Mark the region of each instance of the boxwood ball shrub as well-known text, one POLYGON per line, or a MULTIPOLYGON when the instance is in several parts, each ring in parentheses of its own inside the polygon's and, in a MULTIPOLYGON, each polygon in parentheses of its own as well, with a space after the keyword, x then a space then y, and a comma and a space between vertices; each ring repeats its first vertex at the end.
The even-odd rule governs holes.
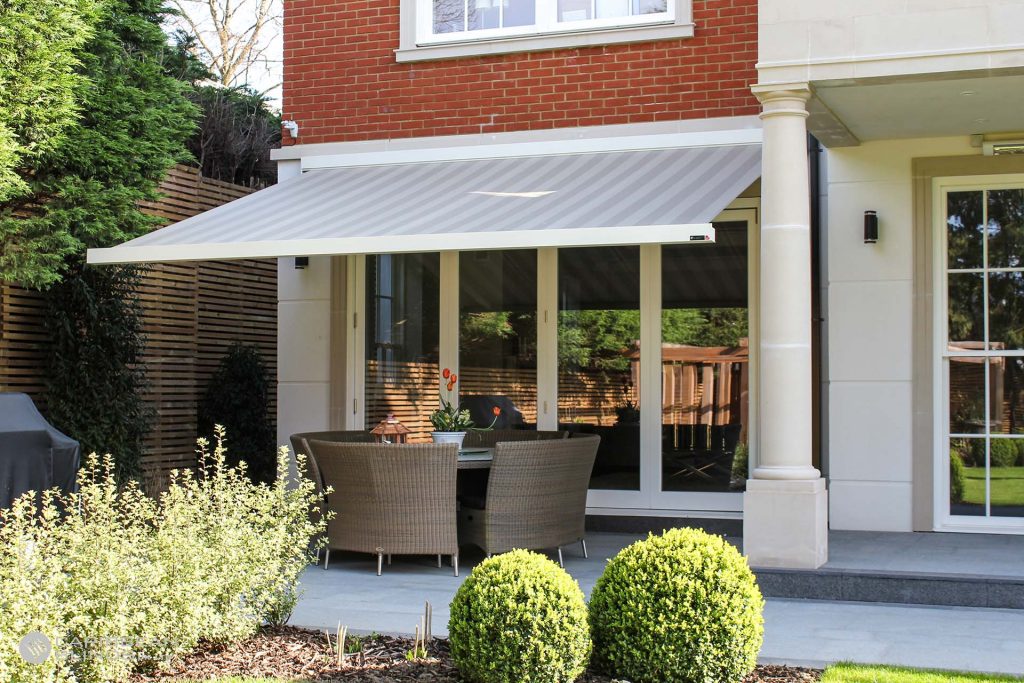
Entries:
POLYGON ((539 554, 518 550, 485 560, 472 571, 455 595, 450 609, 449 642, 451 655, 463 678, 470 683, 569 683, 584 673, 591 650, 585 598, 578 584, 554 562, 539 554))
MULTIPOLYGON (((989 455, 991 467, 1011 467, 1015 465, 1018 459, 1019 452, 1016 440, 992 438, 989 455)), ((985 466, 985 439, 971 439, 971 446, 972 456, 976 466, 985 466)))
POLYGON ((605 673, 637 683, 737 683, 754 668, 763 637, 763 599, 744 557, 722 538, 694 529, 675 529, 632 544, 611 559, 592 592, 590 615, 595 665, 605 673))
POLYGON ((951 449, 950 454, 950 500, 954 503, 961 503, 964 499, 964 491, 966 483, 966 478, 965 467, 961 454, 955 449, 951 449))

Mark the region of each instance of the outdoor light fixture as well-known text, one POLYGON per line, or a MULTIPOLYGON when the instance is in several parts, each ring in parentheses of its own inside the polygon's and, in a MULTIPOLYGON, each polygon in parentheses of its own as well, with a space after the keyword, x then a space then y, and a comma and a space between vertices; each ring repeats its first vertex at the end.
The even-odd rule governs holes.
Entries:
POLYGON ((294 139, 299 137, 299 126, 297 122, 293 120, 284 120, 281 125, 289 132, 290 137, 294 139))
POLYGON ((877 212, 873 210, 866 210, 864 213, 864 243, 871 244, 878 242, 879 230, 877 212))
POLYGON ((294 261, 294 265, 295 269, 304 269, 308 267, 309 263, 309 256, 301 256, 299 257, 295 257, 294 261))

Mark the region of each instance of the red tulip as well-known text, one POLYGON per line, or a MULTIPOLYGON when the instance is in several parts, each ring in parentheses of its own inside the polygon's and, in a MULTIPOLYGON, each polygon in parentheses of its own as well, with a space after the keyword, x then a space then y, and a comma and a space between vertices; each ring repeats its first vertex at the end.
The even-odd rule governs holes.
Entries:
POLYGON ((454 382, 449 382, 447 385, 447 389, 449 392, 453 390, 454 386, 454 382))
POLYGON ((442 372, 442 376, 444 379, 448 379, 450 377, 451 373, 450 369, 446 368, 444 368, 442 372))
POLYGON ((450 379, 451 383, 453 383, 457 382, 457 375, 453 373, 452 372, 450 379))
POLYGON ((500 407, 495 406, 492 410, 493 415, 496 417, 500 415, 501 411, 500 407))

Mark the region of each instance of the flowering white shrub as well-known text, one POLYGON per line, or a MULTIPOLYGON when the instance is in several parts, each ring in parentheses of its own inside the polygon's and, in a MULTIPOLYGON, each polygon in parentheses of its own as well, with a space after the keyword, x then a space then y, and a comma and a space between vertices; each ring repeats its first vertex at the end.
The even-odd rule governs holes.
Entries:
MULTIPOLYGON (((278 479, 271 485, 251 483, 243 469, 227 466, 223 430, 212 453, 201 440, 199 473, 172 473, 169 487, 157 502, 145 496, 137 485, 117 486, 110 457, 89 456, 79 478, 80 492, 63 498, 47 492, 39 503, 30 495, 0 513, 0 679, 30 683, 123 681, 132 671, 158 666, 194 648, 200 641, 233 642, 251 635, 264 623, 278 624, 286 621, 295 603, 298 576, 323 544, 324 521, 308 513, 319 501, 313 483, 302 475, 297 485, 288 485, 288 449, 278 453, 278 479), (18 652, 20 638, 33 629, 42 632, 53 642, 54 654, 42 665, 27 664, 18 652)), ((299 473, 305 475, 305 459, 298 455, 299 473)))

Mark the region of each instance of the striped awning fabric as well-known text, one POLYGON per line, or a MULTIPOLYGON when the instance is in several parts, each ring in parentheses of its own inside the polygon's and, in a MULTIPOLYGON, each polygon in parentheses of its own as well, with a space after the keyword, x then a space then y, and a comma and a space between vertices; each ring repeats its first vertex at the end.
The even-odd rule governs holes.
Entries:
POLYGON ((712 219, 760 175, 760 144, 722 145, 351 166, 312 171, 113 248, 89 250, 90 263, 149 262, 333 254, 387 253, 450 250, 686 242, 713 239, 712 219))

